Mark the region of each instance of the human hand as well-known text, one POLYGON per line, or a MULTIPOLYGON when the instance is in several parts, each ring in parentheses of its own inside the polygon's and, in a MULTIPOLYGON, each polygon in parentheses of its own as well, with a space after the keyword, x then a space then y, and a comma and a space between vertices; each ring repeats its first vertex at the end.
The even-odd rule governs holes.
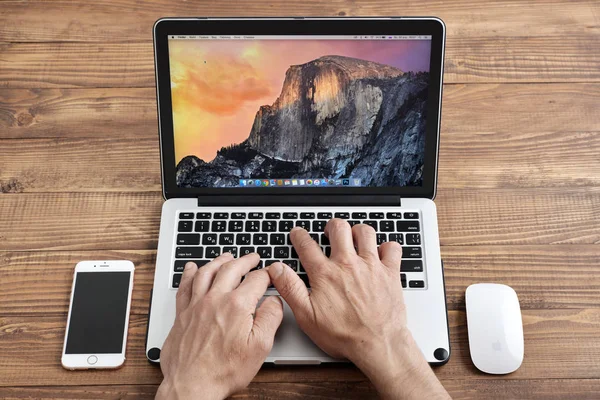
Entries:
POLYGON ((303 228, 295 228, 290 232, 292 242, 307 273, 312 289, 310 293, 302 281, 291 268, 281 263, 272 264, 268 270, 275 287, 290 306, 300 327, 319 347, 334 358, 346 358, 355 363, 371 380, 384 398, 412 397, 447 398, 447 394, 429 367, 407 328, 405 305, 403 299, 400 272, 402 249, 398 243, 390 242, 382 244, 378 250, 375 230, 370 226, 361 224, 351 227, 345 220, 333 219, 326 224, 325 233, 331 244, 331 257, 327 259, 319 246, 303 228))
POLYGON ((235 259, 230 253, 225 253, 199 269, 192 263, 186 264, 177 294, 176 305, 176 319, 161 351, 161 367, 164 379, 157 393, 157 399, 222 399, 247 386, 259 370, 272 347, 275 333, 283 318, 282 302, 277 296, 269 296, 257 309, 256 307, 271 281, 266 270, 258 270, 249 273, 240 285, 241 278, 259 263, 259 256, 254 253, 235 259))

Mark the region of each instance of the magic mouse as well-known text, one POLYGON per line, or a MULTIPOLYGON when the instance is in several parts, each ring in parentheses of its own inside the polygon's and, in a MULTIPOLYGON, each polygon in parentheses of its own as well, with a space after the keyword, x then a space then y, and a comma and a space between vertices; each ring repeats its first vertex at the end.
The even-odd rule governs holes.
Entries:
POLYGON ((524 341, 522 320, 520 306, 516 292, 511 287, 501 284, 481 283, 470 285, 466 291, 466 311, 470 352, 473 363, 480 371, 490 374, 507 374, 513 372, 520 367, 524 356, 524 341))

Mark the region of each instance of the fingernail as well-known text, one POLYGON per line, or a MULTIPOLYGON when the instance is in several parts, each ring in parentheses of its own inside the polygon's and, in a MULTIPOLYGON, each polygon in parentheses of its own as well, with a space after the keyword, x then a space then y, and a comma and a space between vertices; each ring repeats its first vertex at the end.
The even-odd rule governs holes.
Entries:
POLYGON ((189 262, 185 264, 185 268, 183 269, 188 270, 189 270, 197 266, 192 262, 189 262))
POLYGON ((280 276, 283 272, 284 267, 282 263, 278 262, 273 264, 272 264, 268 267, 269 273, 270 271, 271 276, 275 278, 280 276))

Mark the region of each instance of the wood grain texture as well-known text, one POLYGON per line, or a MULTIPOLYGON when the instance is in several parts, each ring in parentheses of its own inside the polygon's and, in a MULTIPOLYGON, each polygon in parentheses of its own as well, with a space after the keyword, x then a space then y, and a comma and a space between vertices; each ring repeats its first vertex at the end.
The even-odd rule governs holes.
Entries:
MULTIPOLYGON (((160 383, 161 375, 159 368, 149 364, 144 355, 146 316, 133 316, 130 321, 126 364, 119 370, 107 371, 93 370, 74 373, 64 369, 59 365, 65 326, 64 317, 45 316, 25 317, 0 317, 0 386, 92 385, 155 384, 160 383)), ((553 378, 568 379, 597 378, 600 373, 600 367, 596 361, 600 354, 600 337, 596 334, 600 328, 600 309, 546 310, 524 310, 523 314, 526 354, 523 364, 519 370, 510 375, 510 379, 546 379, 553 378)), ((264 366, 253 381, 257 382, 349 382, 366 380, 363 374, 351 365, 331 365, 327 366, 296 367, 264 366)), ((446 381, 468 377, 473 380, 490 380, 490 376, 477 371, 471 362, 468 347, 465 314, 461 311, 449 311, 452 355, 450 361, 446 366, 436 369, 436 375, 446 381)))
MULTIPOLYGON (((495 41, 484 39, 457 37, 448 39, 443 81, 448 84, 474 82, 600 82, 600 49, 594 44, 598 37, 584 34, 576 36, 572 35, 558 38, 532 36, 513 38, 502 38, 495 41)), ((52 42, 48 43, 0 43, 0 88, 61 88, 84 87, 154 87, 153 47, 150 41, 143 42, 109 43, 52 42)))
MULTIPOLYGON (((583 245, 525 246, 509 246, 442 246, 442 256, 444 261, 447 302, 449 310, 464 310, 464 293, 468 285, 480 282, 502 282, 511 286, 518 292, 521 307, 528 310, 541 309, 559 309, 600 308, 600 274, 596 273, 600 264, 600 253, 592 246, 583 245)), ((151 290, 154 278, 155 250, 101 250, 95 251, 0 251, 0 316, 35 316, 43 309, 45 315, 67 315, 70 289, 75 264, 82 260, 109 259, 124 259, 133 261, 136 268, 131 314, 147 316, 151 290)))
MULTIPOLYGON (((597 121, 600 84, 508 85, 450 85, 445 93, 439 169, 439 188, 461 188, 466 186, 486 188, 515 187, 529 188, 544 187, 580 187, 600 185, 600 164, 596 150, 600 145, 600 125, 597 121), (531 111, 530 104, 536 104, 535 110, 531 111), (471 143, 467 149, 463 143, 471 143)), ((0 94, 0 137, 24 140, 0 140, 0 190, 7 192, 116 191, 160 191, 160 174, 154 93, 151 89, 45 89, 41 90, 3 89, 0 94), (24 139, 44 136, 52 137, 45 140, 24 139), (136 165, 143 165, 146 170, 142 175, 136 165), (130 121, 120 127, 118 121, 130 121), (99 172, 90 176, 90 170, 99 172)))

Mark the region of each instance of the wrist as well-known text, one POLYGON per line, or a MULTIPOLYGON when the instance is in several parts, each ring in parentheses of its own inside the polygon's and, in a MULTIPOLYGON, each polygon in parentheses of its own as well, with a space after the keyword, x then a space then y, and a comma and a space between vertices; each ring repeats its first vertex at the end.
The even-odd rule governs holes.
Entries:
POLYGON ((216 384, 212 384, 209 382, 203 382, 202 385, 179 382, 164 378, 157 391, 156 400, 193 400, 197 399, 210 400, 221 400, 227 398, 228 391, 216 384))

